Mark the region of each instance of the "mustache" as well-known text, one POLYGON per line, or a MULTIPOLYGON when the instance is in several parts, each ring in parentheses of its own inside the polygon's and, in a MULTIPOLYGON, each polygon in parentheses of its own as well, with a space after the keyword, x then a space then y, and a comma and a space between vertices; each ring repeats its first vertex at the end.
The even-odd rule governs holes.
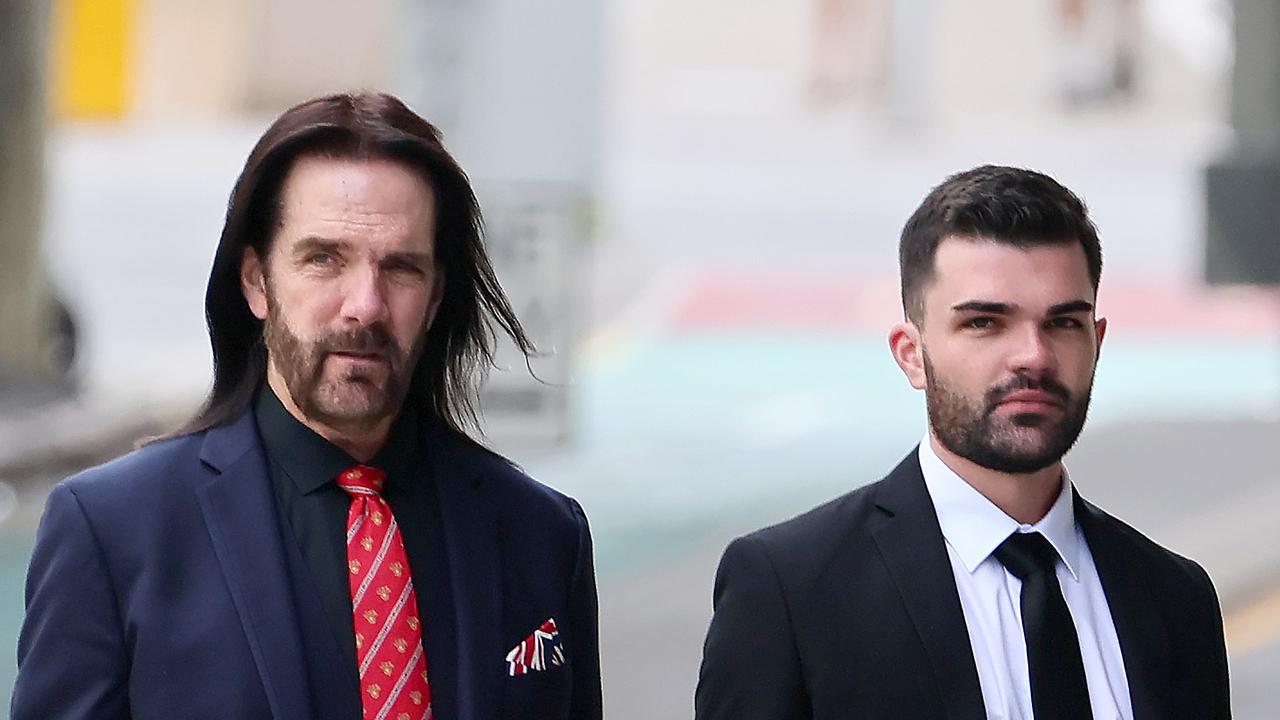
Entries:
POLYGON ((1020 390, 1038 390, 1046 392, 1054 396, 1061 401, 1064 405, 1069 404, 1072 398, 1070 390, 1064 385, 1051 377, 1043 376, 1039 378, 1024 374, 1019 374, 1008 381, 989 390, 986 395, 987 406, 988 410, 994 409, 1007 395, 1020 390))
POLYGON ((392 356, 401 356, 403 352, 396 343, 389 330, 380 323, 347 331, 331 333, 320 338, 312 345, 316 356, 333 353, 356 353, 363 354, 380 353, 392 356))

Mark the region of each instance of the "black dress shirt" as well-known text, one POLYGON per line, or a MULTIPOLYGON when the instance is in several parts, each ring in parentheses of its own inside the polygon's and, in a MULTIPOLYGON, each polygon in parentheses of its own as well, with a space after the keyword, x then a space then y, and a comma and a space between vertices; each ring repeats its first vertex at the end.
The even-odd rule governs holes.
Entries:
MULTIPOLYGON (((266 454, 286 543, 295 540, 315 585, 328 622, 354 676, 358 671, 345 539, 350 498, 334 481, 340 473, 358 463, 344 451, 311 430, 291 415, 268 386, 261 387, 255 403, 255 415, 266 454)), ((443 577, 438 495, 422 454, 420 425, 412 412, 405 412, 397 419, 383 448, 366 464, 387 473, 382 495, 391 506, 402 534, 414 583, 420 617, 427 618, 427 632, 430 628, 429 577, 443 577)))

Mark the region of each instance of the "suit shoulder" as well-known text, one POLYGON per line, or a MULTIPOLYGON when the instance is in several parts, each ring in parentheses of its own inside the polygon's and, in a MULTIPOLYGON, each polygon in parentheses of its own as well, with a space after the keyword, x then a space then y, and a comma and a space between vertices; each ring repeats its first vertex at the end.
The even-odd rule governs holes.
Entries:
MULTIPOLYGON (((1095 522, 1104 527, 1108 528, 1113 537, 1123 543, 1143 566, 1171 577, 1176 581, 1188 581, 1198 584, 1212 586, 1211 580, 1202 566, 1194 560, 1179 554, 1159 544, 1127 523, 1086 502, 1086 511, 1094 516, 1095 522)), ((1091 546, 1090 550, 1097 553, 1098 549, 1091 546)))
POLYGON ((578 524, 586 521, 583 512, 578 502, 569 496, 534 479, 513 462, 481 447, 471 446, 459 450, 462 460, 477 470, 476 479, 484 493, 505 511, 527 514, 536 514, 544 520, 555 518, 569 524, 578 524))
POLYGON ((872 499, 882 480, 859 488, 824 503, 789 519, 745 535, 739 540, 762 545, 772 554, 795 552, 811 555, 816 547, 820 547, 865 524, 873 503, 872 499))
POLYGON ((115 496, 133 497, 140 493, 160 492, 173 485, 172 481, 176 474, 189 471, 190 463, 199 457, 203 433, 162 440, 139 448, 101 464, 83 470, 70 476, 60 483, 78 497, 115 496))
POLYGON ((194 469, 198 467, 202 435, 174 438, 150 444, 104 463, 81 471, 63 480, 52 490, 46 503, 45 516, 49 517, 55 503, 72 500, 92 527, 127 544, 133 539, 162 531, 156 528, 171 530, 166 523, 177 517, 185 517, 183 509, 194 501, 190 483, 194 469))

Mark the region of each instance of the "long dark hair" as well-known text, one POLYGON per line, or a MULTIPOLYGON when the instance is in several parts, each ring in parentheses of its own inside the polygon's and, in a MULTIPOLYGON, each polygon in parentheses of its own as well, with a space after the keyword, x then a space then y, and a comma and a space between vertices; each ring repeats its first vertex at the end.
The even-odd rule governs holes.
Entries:
POLYGON ((214 384, 200 411, 174 435, 185 435, 228 424, 245 412, 265 375, 266 359, 261 322, 251 313, 240 287, 240 265, 246 248, 251 247, 265 259, 278 222, 282 184, 298 157, 313 155, 342 159, 389 159, 420 172, 435 193, 436 223, 434 251, 445 281, 443 299, 426 337, 405 401, 426 419, 434 420, 469 441, 468 429, 479 430, 478 389, 493 362, 496 324, 528 358, 535 351, 499 284, 483 244, 483 226, 479 207, 467 176, 442 145, 438 130, 394 97, 383 93, 334 94, 308 101, 287 110, 268 129, 251 152, 231 194, 225 222, 208 283, 205 306, 214 364, 214 384))

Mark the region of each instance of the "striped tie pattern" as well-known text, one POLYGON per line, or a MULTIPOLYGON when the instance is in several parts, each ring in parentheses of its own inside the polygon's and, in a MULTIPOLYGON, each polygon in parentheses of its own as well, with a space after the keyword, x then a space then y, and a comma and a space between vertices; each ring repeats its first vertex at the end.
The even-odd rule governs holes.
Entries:
POLYGON ((347 527, 347 554, 364 720, 430 720, 432 712, 421 620, 401 533, 389 505, 381 494, 386 474, 372 467, 357 465, 339 475, 338 484, 351 498, 347 527))

